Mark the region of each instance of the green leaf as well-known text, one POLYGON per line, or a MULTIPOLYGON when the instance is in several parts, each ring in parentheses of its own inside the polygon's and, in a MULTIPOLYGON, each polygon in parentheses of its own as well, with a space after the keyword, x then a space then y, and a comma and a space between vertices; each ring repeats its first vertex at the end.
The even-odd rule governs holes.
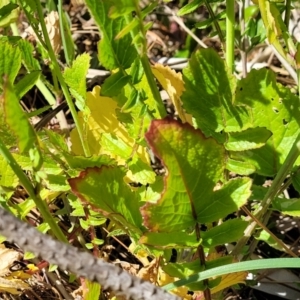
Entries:
POLYGON ((19 104, 19 100, 16 95, 8 79, 5 79, 2 98, 0 98, 0 105, 2 101, 2 103, 4 114, 5 120, 14 133, 18 140, 18 146, 21 153, 27 151, 33 147, 36 140, 36 134, 19 104))
POLYGON ((232 219, 234 220, 229 220, 205 232, 201 232, 202 244, 205 247, 211 248, 220 245, 237 241, 244 235, 244 232, 249 223, 240 219, 232 219))
POLYGON ((141 234, 142 224, 142 219, 139 211, 140 203, 139 194, 132 192, 129 186, 125 184, 124 180, 125 172, 118 168, 102 166, 101 168, 89 168, 84 171, 76 178, 72 178, 68 180, 71 187, 72 192, 85 203, 89 203, 96 207, 103 215, 103 216, 111 219, 125 229, 129 230, 133 234, 141 234))
POLYGON ((179 10, 177 14, 178 16, 182 16, 186 14, 190 13, 194 11, 199 7, 201 6, 204 1, 205 0, 195 0, 191 2, 184 6, 179 10))
POLYGON ((300 199, 289 199, 275 198, 272 203, 272 207, 276 210, 288 215, 298 217, 300 216, 300 199))
POLYGON ((187 124, 183 125, 173 120, 167 118, 163 120, 156 120, 152 122, 148 132, 146 134, 146 139, 153 152, 162 162, 167 169, 167 174, 165 180, 165 189, 160 199, 155 203, 146 203, 141 209, 144 220, 144 224, 152 231, 161 232, 171 232, 183 230, 195 225, 198 222, 203 223, 216 221, 219 218, 225 217, 228 213, 232 212, 245 203, 250 193, 251 180, 247 178, 233 180, 226 183, 222 189, 215 191, 218 182, 222 177, 225 161, 225 149, 212 138, 205 138, 199 130, 196 130, 187 124))
POLYGON ((5 187, 14 188, 17 186, 18 182, 18 178, 3 156, 0 156, 0 186, 5 187))
POLYGON ((118 73, 113 74, 107 78, 104 82, 101 87, 101 96, 106 96, 110 97, 117 96, 122 90, 125 85, 129 82, 131 78, 129 75, 125 75, 122 71, 116 72, 118 73))
POLYGON ((15 86, 15 92, 18 97, 21 98, 33 87, 39 78, 41 73, 40 71, 34 71, 30 73, 25 75, 15 86))
POLYGON ((130 70, 130 74, 132 78, 132 83, 135 84, 136 84, 141 81, 144 74, 144 70, 140 59, 138 58, 136 58, 133 63, 130 70))
MULTIPOLYGON (((194 260, 196 261, 181 263, 169 263, 164 266, 163 265, 163 270, 173 277, 183 278, 187 277, 204 270, 204 266, 199 264, 199 260, 194 260)), ((211 261, 206 261, 206 266, 205 264, 206 269, 210 269, 230 264, 233 260, 233 256, 224 256, 211 261)))
POLYGON ((46 179, 45 180, 46 185, 49 190, 54 191, 65 192, 70 190, 70 186, 68 185, 66 175, 54 175, 48 174, 46 179))
POLYGON ((260 241, 264 241, 266 243, 270 246, 280 251, 286 252, 286 250, 285 248, 280 246, 276 240, 267 232, 264 230, 262 230, 259 234, 254 236, 255 239, 260 241))
POLYGON ((229 214, 236 210, 246 203, 251 194, 251 188, 252 182, 250 178, 245 177, 243 178, 239 178, 233 179, 225 183, 223 187, 219 190, 215 191, 212 199, 208 199, 202 202, 198 205, 201 210, 198 219, 200 223, 212 222, 218 219, 223 218, 229 214))
POLYGON ((86 290, 84 298, 86 300, 90 300, 99 299, 101 291, 101 285, 98 283, 94 282, 90 282, 90 281, 86 279, 84 283, 85 287, 86 285, 86 290))
MULTIPOLYGON (((290 90, 277 83, 274 73, 265 69, 251 71, 246 78, 239 81, 237 86, 235 103, 246 106, 249 110, 251 116, 250 119, 253 127, 264 127, 273 133, 263 147, 249 151, 233 153, 232 158, 236 160, 242 160, 255 166, 258 174, 266 176, 274 176, 277 172, 284 161, 300 131, 299 122, 300 118, 299 103, 299 99, 297 95, 292 94, 290 90)), ((299 158, 296 163, 298 166, 300 162, 299 158)))
POLYGON ((147 232, 140 238, 139 242, 143 244, 149 245, 164 249, 169 248, 194 248, 198 247, 201 242, 197 241, 197 239, 195 233, 189 234, 185 232, 169 232, 165 233, 147 232))
POLYGON ((30 43, 26 40, 22 39, 18 41, 18 42, 19 49, 21 50, 22 62, 25 66, 27 70, 31 72, 34 71, 41 70, 41 68, 38 61, 35 59, 33 54, 34 50, 34 49, 31 43, 30 43))
POLYGON ((228 140, 225 144, 225 148, 230 151, 242 151, 259 148, 265 145, 266 141, 272 136, 272 132, 266 129, 267 128, 261 128, 257 127, 255 128, 250 128, 240 132, 230 132, 228 140))
POLYGON ((115 39, 119 39, 123 37, 129 33, 136 27, 139 25, 139 20, 136 18, 135 18, 129 23, 119 32, 115 38, 115 39))
POLYGON ((300 190, 300 173, 299 171, 294 174, 292 174, 292 180, 293 186, 297 191, 299 194, 300 190))
POLYGON ((122 39, 116 40, 115 38, 120 31, 124 28, 125 24, 125 20, 121 17, 114 19, 108 18, 109 10, 111 6, 111 2, 104 0, 87 0, 86 2, 89 9, 101 31, 101 35, 102 37, 100 42, 98 45, 98 56, 99 60, 104 67, 110 70, 121 68, 125 69, 130 67, 130 66, 138 54, 132 42, 131 36, 129 35, 124 36, 122 39))
POLYGON ((1 0, 0 5, 0 27, 6 27, 12 23, 18 20, 18 5, 9 1, 10 0, 1 0))
POLYGON ((141 14, 143 19, 151 13, 154 9, 158 7, 159 0, 155 0, 155 1, 148 2, 150 3, 146 6, 145 7, 142 11, 141 14))
POLYGON ((8 41, 1 41, 0 39, 0 88, 1 90, 3 83, 4 85, 3 78, 5 76, 7 76, 7 80, 11 83, 14 83, 15 78, 18 73, 21 66, 21 53, 18 47, 14 47, 10 45, 8 41))
POLYGON ((234 264, 225 265, 204 271, 197 274, 192 275, 184 279, 179 280, 173 283, 168 284, 163 287, 166 290, 170 290, 192 283, 202 281, 209 278, 237 272, 256 270, 282 268, 298 268, 300 262, 300 258, 276 258, 274 259, 260 259, 243 262, 233 263, 234 264))
POLYGON ((86 95, 86 77, 90 64, 90 55, 86 53, 76 57, 76 59, 74 60, 71 68, 66 68, 64 72, 64 77, 65 81, 70 88, 74 90, 81 96, 85 99, 86 95))
POLYGON ((223 61, 216 52, 210 49, 203 49, 193 54, 191 58, 188 66, 183 72, 183 77, 185 84, 185 90, 182 96, 183 105, 187 112, 193 115, 196 125, 207 137, 212 136, 220 142, 225 142, 225 137, 222 131, 229 132, 235 132, 244 130, 250 127, 250 117, 245 107, 241 107, 234 105, 232 100, 235 90, 235 79, 227 70, 223 61))
POLYGON ((252 164, 245 162, 234 160, 229 158, 226 163, 226 169, 234 173, 242 175, 249 175, 255 172, 256 170, 256 169, 252 164))

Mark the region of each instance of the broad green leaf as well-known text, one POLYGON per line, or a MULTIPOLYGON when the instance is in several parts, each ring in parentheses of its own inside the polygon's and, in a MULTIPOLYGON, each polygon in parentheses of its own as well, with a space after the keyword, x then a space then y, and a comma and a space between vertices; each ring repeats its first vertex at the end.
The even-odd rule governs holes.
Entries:
POLYGON ((205 138, 199 130, 196 130, 187 124, 182 125, 175 121, 167 118, 163 120, 153 120, 146 136, 147 141, 153 152, 162 162, 168 171, 165 180, 165 188, 160 199, 155 203, 146 203, 141 209, 144 220, 144 224, 152 231, 161 232, 171 232, 185 230, 198 222, 203 223, 216 221, 218 219, 224 217, 229 213, 234 211, 246 202, 250 194, 251 180, 247 178, 238 179, 227 182, 222 189, 217 190, 217 182, 222 178, 225 162, 225 149, 212 138, 205 138))
POLYGON ((230 151, 242 151, 259 148, 265 145, 266 141, 272 136, 272 132, 271 132, 265 128, 261 128, 257 127, 255 128, 250 128, 240 132, 231 132, 228 139, 225 143, 225 148, 230 151))
POLYGON ((19 100, 14 91, 10 83, 9 79, 6 78, 4 83, 2 96, 0 99, 0 104, 3 108, 4 113, 4 117, 6 122, 14 133, 18 140, 18 146, 21 153, 27 151, 32 148, 37 139, 34 131, 25 114, 21 108, 19 104, 19 100))
POLYGON ((76 58, 73 62, 71 68, 66 68, 64 72, 64 77, 65 81, 70 88, 76 91, 79 95, 85 99, 86 95, 86 75, 88 71, 90 64, 90 58, 89 54, 85 53, 76 57, 76 58))
MULTIPOLYGON (((274 73, 265 69, 259 70, 252 70, 245 79, 240 80, 237 87, 235 103, 246 106, 250 113, 250 120, 253 127, 264 127, 273 133, 264 146, 259 149, 254 149, 250 151, 232 153, 232 159, 238 160, 242 160, 255 166, 258 174, 266 176, 274 176, 277 172, 284 161, 300 131, 299 123, 300 118, 299 99, 296 95, 292 94, 289 89, 284 87, 277 83, 274 73)), ((300 163, 299 158, 296 164, 300 163)))
POLYGON ((34 54, 33 56, 34 50, 33 45, 29 42, 27 40, 21 39, 22 40, 18 41, 18 45, 21 51, 22 61, 22 62, 28 71, 32 72, 33 71, 41 70, 41 68, 38 61, 35 59, 34 54))
POLYGON ((5 187, 10 187, 14 188, 17 186, 18 182, 18 178, 12 169, 8 164, 6 160, 2 157, 4 156, 0 156, 0 186, 5 187))
POLYGON ((0 91, 2 88, 3 83, 4 85, 3 78, 5 76, 7 76, 7 80, 12 84, 13 84, 21 66, 21 53, 18 47, 14 47, 10 45, 8 41, 0 41, 0 91))
POLYGON ((216 52, 210 49, 203 49, 193 54, 189 62, 188 66, 183 72, 183 77, 185 84, 185 90, 182 95, 183 106, 187 112, 191 114, 195 119, 195 124, 207 137, 212 136, 220 142, 225 142, 225 137, 223 131, 227 132, 240 131, 244 130, 250 127, 250 117, 245 107, 241 107, 233 105, 233 97, 235 89, 235 80, 233 76, 229 74, 223 61, 216 52))
POLYGON ((254 238, 260 241, 264 241, 266 243, 270 246, 280 251, 286 252, 286 249, 278 244, 276 240, 267 232, 264 230, 262 230, 259 234, 254 236, 254 238))
POLYGON ((180 9, 177 14, 179 15, 177 16, 182 16, 186 14, 190 13, 194 11, 199 7, 201 6, 204 1, 205 0, 194 0, 192 1, 180 9))
POLYGON ((149 245, 164 249, 167 248, 194 248, 198 247, 201 242, 202 241, 198 242, 195 233, 189 234, 188 234, 184 232, 167 232, 161 233, 151 232, 147 232, 140 238, 139 242, 143 244, 149 245))
POLYGON ((252 182, 249 178, 246 177, 242 178, 236 178, 226 182, 220 190, 216 190, 212 195, 212 199, 208 199, 198 204, 199 209, 198 222, 203 223, 212 222, 218 219, 223 218, 229 214, 236 210, 246 203, 251 194, 251 188, 252 182))
POLYGON ((101 95, 104 96, 110 97, 117 96, 121 91, 125 85, 129 82, 131 78, 129 75, 125 75, 122 71, 118 71, 117 73, 113 74, 107 78, 104 82, 101 87, 101 95))
POLYGON ((235 160, 229 158, 226 163, 226 169, 234 173, 242 175, 249 175, 255 172, 256 168, 251 164, 246 162, 235 160))
POLYGON ((47 179, 46 177, 45 181, 47 188, 53 191, 65 192, 70 190, 70 186, 68 185, 66 175, 55 175, 47 174, 47 179))
POLYGON ((272 207, 276 210, 280 211, 281 213, 292 216, 299 217, 300 215, 300 199, 289 199, 275 198, 272 203, 272 207))
POLYGON ((22 98, 35 84, 38 79, 39 79, 41 72, 39 71, 34 71, 27 74, 15 85, 15 92, 17 96, 18 94, 18 98, 22 98))
POLYGON ((93 204, 97 209, 104 216, 113 220, 123 228, 128 230, 133 233, 141 234, 142 224, 142 218, 139 210, 140 204, 139 194, 131 191, 130 187, 124 182, 125 173, 120 168, 103 166, 100 168, 89 168, 82 172, 79 177, 68 179, 72 192, 85 203, 93 204))
POLYGON ((220 245, 237 241, 244 235, 244 232, 247 226, 248 226, 248 222, 244 221, 240 219, 233 219, 225 222, 205 232, 201 232, 202 244, 205 247, 211 248, 220 245))
POLYGON ((111 5, 111 1, 99 0, 87 0, 86 2, 89 9, 101 31, 102 38, 98 45, 98 57, 101 64, 107 69, 111 70, 119 68, 124 69, 129 68, 132 63, 137 56, 137 52, 132 42, 131 36, 127 35, 120 39, 116 40, 115 38, 119 32, 123 29, 126 24, 124 19, 121 17, 114 19, 110 19, 108 16, 111 5))
POLYGON ((19 13, 18 6, 17 4, 10 2, 10 0, 1 0, 0 3, 0 27, 4 28, 5 27, 6 27, 12 23, 17 21, 19 13))

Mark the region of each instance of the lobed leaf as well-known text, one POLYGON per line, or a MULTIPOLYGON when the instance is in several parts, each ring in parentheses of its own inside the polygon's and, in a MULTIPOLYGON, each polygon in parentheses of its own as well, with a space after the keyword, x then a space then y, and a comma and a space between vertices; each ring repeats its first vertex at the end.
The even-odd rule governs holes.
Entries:
MULTIPOLYGON (((242 160, 255 166, 257 173, 266 176, 274 176, 277 172, 284 161, 300 131, 300 110, 298 97, 290 92, 290 90, 277 83, 274 73, 266 69, 252 70, 247 77, 238 82, 235 101, 239 105, 243 105, 249 109, 250 115, 249 119, 253 127, 264 127, 273 134, 262 148, 249 151, 235 153, 232 157, 233 159, 242 160)), ((300 162, 298 158, 297 166, 300 162)))
POLYGON ((132 63, 137 56, 137 52, 132 43, 131 35, 127 35, 120 39, 116 40, 115 38, 120 31, 125 27, 125 21, 122 16, 115 19, 109 19, 109 11, 111 7, 111 3, 109 1, 101 0, 87 0, 86 2, 89 9, 101 31, 102 36, 101 40, 98 45, 98 56, 99 60, 104 67, 110 70, 120 68, 124 69, 129 68, 132 63))
POLYGON ((217 219, 225 217, 228 213, 232 212, 245 203, 250 195, 251 180, 248 178, 240 178, 227 182, 222 189, 216 191, 218 182, 222 177, 225 164, 224 160, 225 156, 225 149, 212 138, 205 138, 199 130, 196 130, 187 124, 183 125, 173 120, 167 118, 163 120, 156 120, 152 122, 148 132, 146 134, 146 139, 153 152, 162 162, 167 169, 167 174, 165 178, 165 188, 160 199, 155 203, 146 203, 141 209, 145 225, 150 231, 161 232, 171 232, 185 230, 198 222, 203 223, 216 221, 217 219))
POLYGON ((223 61, 215 51, 208 49, 203 49, 193 54, 187 67, 183 72, 183 77, 185 84, 185 90, 182 96, 183 106, 187 112, 193 115, 195 121, 195 125, 208 137, 212 136, 220 142, 225 142, 225 137, 222 131, 229 132, 235 132, 245 130, 251 126, 248 112, 246 108, 234 105, 232 100, 235 90, 235 79, 227 70, 223 61))
POLYGON ((90 58, 89 54, 85 53, 76 57, 76 58, 73 62, 71 67, 69 68, 67 67, 64 72, 64 77, 65 81, 70 88, 76 91, 79 95, 85 99, 86 95, 86 75, 88 71, 90 63, 90 58))
POLYGON ((106 217, 112 219, 123 228, 140 234, 142 228, 142 220, 140 212, 139 213, 140 201, 139 194, 132 192, 129 186, 124 181, 125 172, 119 168, 103 166, 100 168, 89 168, 81 172, 79 177, 68 179, 72 192, 85 203, 91 204, 106 217))

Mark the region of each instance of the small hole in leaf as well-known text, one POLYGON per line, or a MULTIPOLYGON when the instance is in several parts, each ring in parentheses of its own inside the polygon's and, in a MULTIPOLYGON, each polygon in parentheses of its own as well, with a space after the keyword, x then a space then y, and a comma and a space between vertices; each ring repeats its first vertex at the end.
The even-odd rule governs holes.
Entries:
POLYGON ((271 98, 272 101, 274 101, 274 98, 271 98))
POLYGON ((273 110, 276 114, 280 112, 279 111, 276 107, 273 107, 273 110))
POLYGON ((283 125, 287 125, 289 122, 284 119, 283 120, 283 125))
POLYGON ((278 104, 282 104, 282 98, 279 98, 278 102, 280 103, 278 104))
POLYGON ((239 90, 242 91, 243 89, 241 86, 239 90))

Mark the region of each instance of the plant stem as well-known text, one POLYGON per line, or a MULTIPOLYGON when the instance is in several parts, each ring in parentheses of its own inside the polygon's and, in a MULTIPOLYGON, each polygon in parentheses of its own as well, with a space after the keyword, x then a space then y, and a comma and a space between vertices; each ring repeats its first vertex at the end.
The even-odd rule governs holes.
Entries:
POLYGON ((18 177, 21 183, 27 192, 30 197, 32 198, 40 212, 45 222, 48 223, 53 233, 57 238, 59 240, 63 242, 68 243, 67 239, 55 221, 50 212, 46 204, 39 195, 36 195, 35 190, 32 184, 9 151, 4 144, 0 138, 0 152, 6 161, 18 177))
POLYGON ((205 5, 208 11, 210 16, 213 20, 213 23, 217 32, 218 32, 218 34, 220 41, 224 47, 224 40, 225 42, 224 38, 223 33, 220 27, 217 19, 216 18, 215 14, 212 9, 209 2, 207 1, 209 0, 204 0, 205 5))
POLYGON ((278 192, 281 188, 281 186, 294 164, 300 154, 300 134, 299 134, 296 139, 289 153, 282 166, 279 170, 275 178, 272 183, 272 184, 261 203, 262 208, 259 212, 257 216, 257 217, 262 216, 265 214, 269 207, 273 199, 274 199, 278 192))
POLYGON ((284 22, 288 31, 289 28, 289 23, 291 16, 291 0, 286 0, 286 6, 285 17, 284 22))
POLYGON ((79 122, 78 116, 73 102, 63 77, 53 50, 50 41, 46 27, 42 11, 41 2, 39 1, 35 1, 38 13, 43 34, 47 48, 51 61, 53 65, 53 71, 54 71, 61 86, 61 88, 65 97, 71 113, 76 127, 78 131, 78 133, 84 152, 85 156, 87 157, 91 155, 90 152, 87 142, 84 138, 83 132, 79 122))
POLYGON ((73 56, 71 49, 73 49, 73 44, 70 45, 70 43, 68 46, 66 32, 70 31, 67 23, 66 18, 64 11, 62 7, 62 0, 58 0, 58 8, 59 20, 61 37, 63 46, 64 54, 66 61, 67 65, 70 66, 72 62, 73 56))
POLYGON ((226 62, 230 72, 233 73, 234 71, 234 48, 235 36, 234 27, 235 19, 234 4, 235 4, 234 0, 227 0, 226 3, 226 62))
MULTIPOLYGON (((263 224, 266 224, 268 220, 267 214, 270 205, 280 189, 283 182, 288 174, 292 168, 295 162, 300 154, 300 133, 296 139, 288 155, 273 181, 271 187, 270 187, 261 203, 261 207, 260 211, 256 215, 256 219, 263 220, 263 224)), ((232 251, 232 255, 237 255, 241 253, 241 251, 248 241, 252 235, 256 228, 257 224, 254 220, 248 227, 245 232, 245 235, 238 242, 232 251)))

